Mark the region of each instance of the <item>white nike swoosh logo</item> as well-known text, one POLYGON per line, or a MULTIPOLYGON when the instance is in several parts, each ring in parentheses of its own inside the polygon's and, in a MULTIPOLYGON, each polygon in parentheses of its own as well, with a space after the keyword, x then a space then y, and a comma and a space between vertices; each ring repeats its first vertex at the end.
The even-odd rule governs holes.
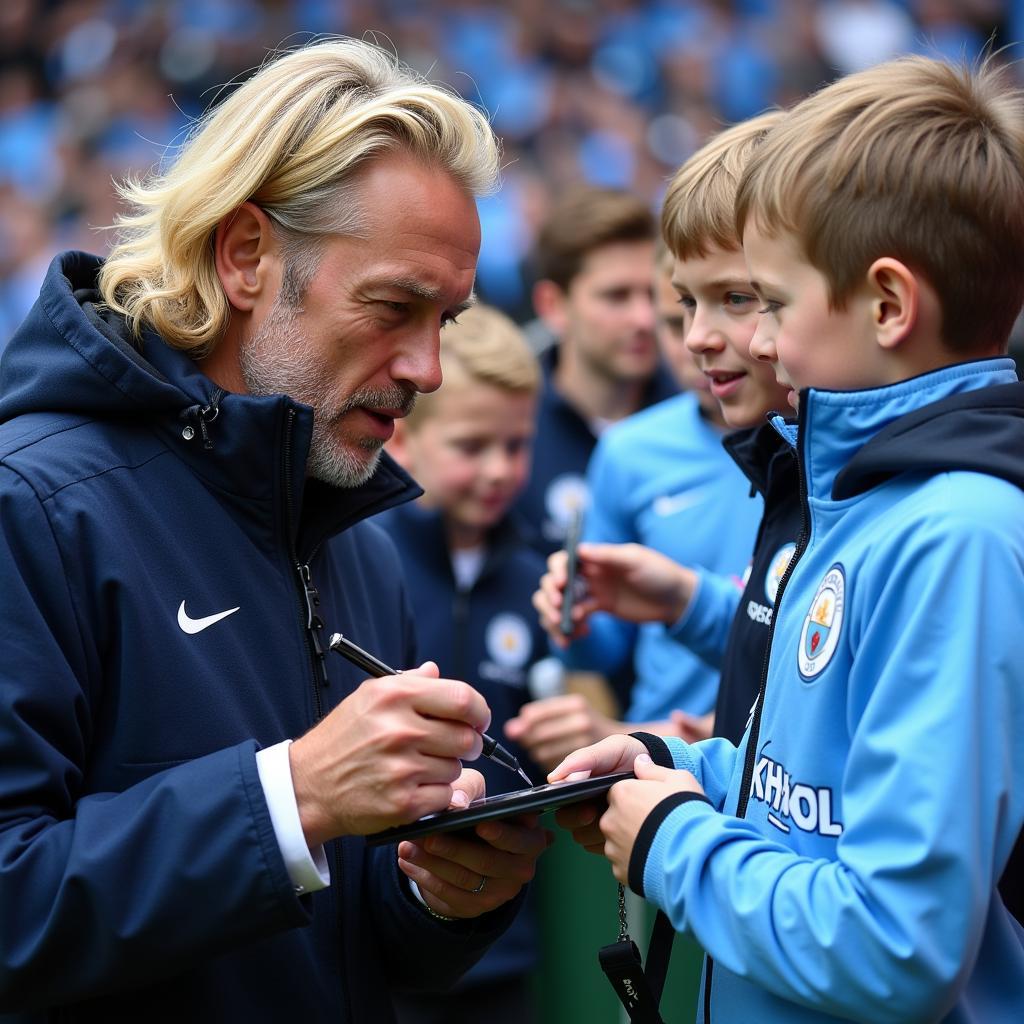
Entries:
POLYGON ((686 509, 703 503, 708 497, 707 488, 699 488, 695 490, 688 490, 672 495, 660 497, 653 502, 653 510, 656 515, 663 517, 675 514, 686 509))
POLYGON ((185 612, 185 601, 181 602, 177 615, 178 626, 187 634, 196 634, 206 629, 221 620, 239 610, 238 607, 200 618, 192 618, 185 612))

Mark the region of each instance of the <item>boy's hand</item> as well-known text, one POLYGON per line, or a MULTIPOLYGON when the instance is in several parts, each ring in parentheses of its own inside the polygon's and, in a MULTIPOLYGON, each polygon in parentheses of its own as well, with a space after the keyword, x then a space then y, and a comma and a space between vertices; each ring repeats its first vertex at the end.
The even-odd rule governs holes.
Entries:
MULTIPOLYGON (((518 715, 505 723, 504 731, 506 736, 526 749, 535 763, 551 769, 570 753, 615 733, 627 732, 627 726, 599 713, 582 694, 568 694, 529 703, 521 707, 518 715)), ((629 731, 634 731, 636 727, 628 726, 629 731)))
POLYGON ((575 602, 572 612, 574 631, 570 638, 561 633, 561 611, 567 580, 567 554, 563 551, 553 553, 548 560, 548 570, 541 579, 532 600, 543 627, 559 647, 565 648, 571 640, 586 635, 588 618, 596 611, 605 611, 625 620, 637 623, 654 622, 673 623, 684 613, 692 597, 698 579, 692 570, 649 548, 635 544, 605 544, 583 543, 578 546, 578 574, 588 587, 586 595, 575 602))
POLYGON ((633 768, 636 779, 618 782, 608 790, 608 809, 600 819, 599 827, 604 839, 603 853, 611 863, 615 877, 621 884, 627 884, 630 859, 636 838, 645 820, 660 802, 674 793, 685 792, 704 793, 697 780, 689 771, 668 769, 655 764, 646 753, 636 757, 633 768))
MULTIPOLYGON (((629 735, 613 735, 596 744, 576 751, 564 759, 547 777, 550 783, 564 779, 580 779, 627 770, 632 766, 638 756, 647 754, 647 749, 641 741, 629 735)), ((575 841, 592 853, 603 854, 605 841, 598 824, 605 805, 603 801, 571 804, 558 809, 556 813, 557 824, 571 832, 575 841)))

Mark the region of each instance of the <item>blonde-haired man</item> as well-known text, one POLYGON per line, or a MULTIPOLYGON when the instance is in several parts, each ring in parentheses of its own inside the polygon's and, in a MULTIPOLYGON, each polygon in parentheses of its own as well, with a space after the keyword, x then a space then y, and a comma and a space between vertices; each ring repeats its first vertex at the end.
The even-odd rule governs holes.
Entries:
POLYGON ((360 836, 475 797, 483 784, 459 760, 477 758, 491 712, 476 690, 415 661, 409 609, 395 552, 365 517, 418 493, 380 449, 417 396, 439 386, 438 333, 470 300, 480 235, 473 197, 493 184, 497 147, 482 114, 367 44, 334 39, 279 58, 230 95, 201 125, 165 177, 128 187, 124 237, 106 264, 78 252, 56 258, 34 310, 7 349, 0 387, 0 560, 3 564, 0 753, 4 765, 0 827, 0 1010, 41 1013, 59 1005, 62 1019, 388 1021, 390 989, 446 987, 506 926, 545 839, 541 830, 504 824, 488 842, 367 849, 360 836), (408 673, 376 681, 326 653, 325 629, 338 629, 408 673))

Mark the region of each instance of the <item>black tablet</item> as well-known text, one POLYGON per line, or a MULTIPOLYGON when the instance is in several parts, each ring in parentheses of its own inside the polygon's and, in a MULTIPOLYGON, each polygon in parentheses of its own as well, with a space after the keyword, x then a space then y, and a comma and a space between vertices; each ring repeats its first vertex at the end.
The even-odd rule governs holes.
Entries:
POLYGON ((539 813, 603 794, 616 782, 635 777, 631 770, 571 782, 565 781, 539 785, 531 788, 482 798, 471 803, 467 808, 444 811, 428 815, 408 824, 366 836, 367 844, 373 846, 444 832, 468 828, 482 821, 513 817, 526 813, 539 813))

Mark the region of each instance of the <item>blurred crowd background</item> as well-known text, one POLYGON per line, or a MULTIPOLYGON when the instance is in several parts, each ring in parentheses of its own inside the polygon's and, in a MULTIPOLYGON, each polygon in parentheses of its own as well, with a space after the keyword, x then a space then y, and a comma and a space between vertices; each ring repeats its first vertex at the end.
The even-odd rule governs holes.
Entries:
POLYGON ((520 321, 530 319, 531 242, 553 198, 581 181, 627 187, 658 205, 668 175, 712 133, 773 105, 786 105, 836 76, 908 51, 974 58, 989 44, 1020 61, 1024 13, 1022 0, 648 0, 503 0, 431 0, 1 0, 0 5, 0 349, 33 300, 51 254, 69 246, 104 253, 117 206, 111 180, 144 173, 174 155, 194 119, 277 48, 296 46, 323 32, 373 38, 434 80, 445 81, 488 110, 505 145, 504 187, 481 204, 484 240, 477 291, 520 321))

